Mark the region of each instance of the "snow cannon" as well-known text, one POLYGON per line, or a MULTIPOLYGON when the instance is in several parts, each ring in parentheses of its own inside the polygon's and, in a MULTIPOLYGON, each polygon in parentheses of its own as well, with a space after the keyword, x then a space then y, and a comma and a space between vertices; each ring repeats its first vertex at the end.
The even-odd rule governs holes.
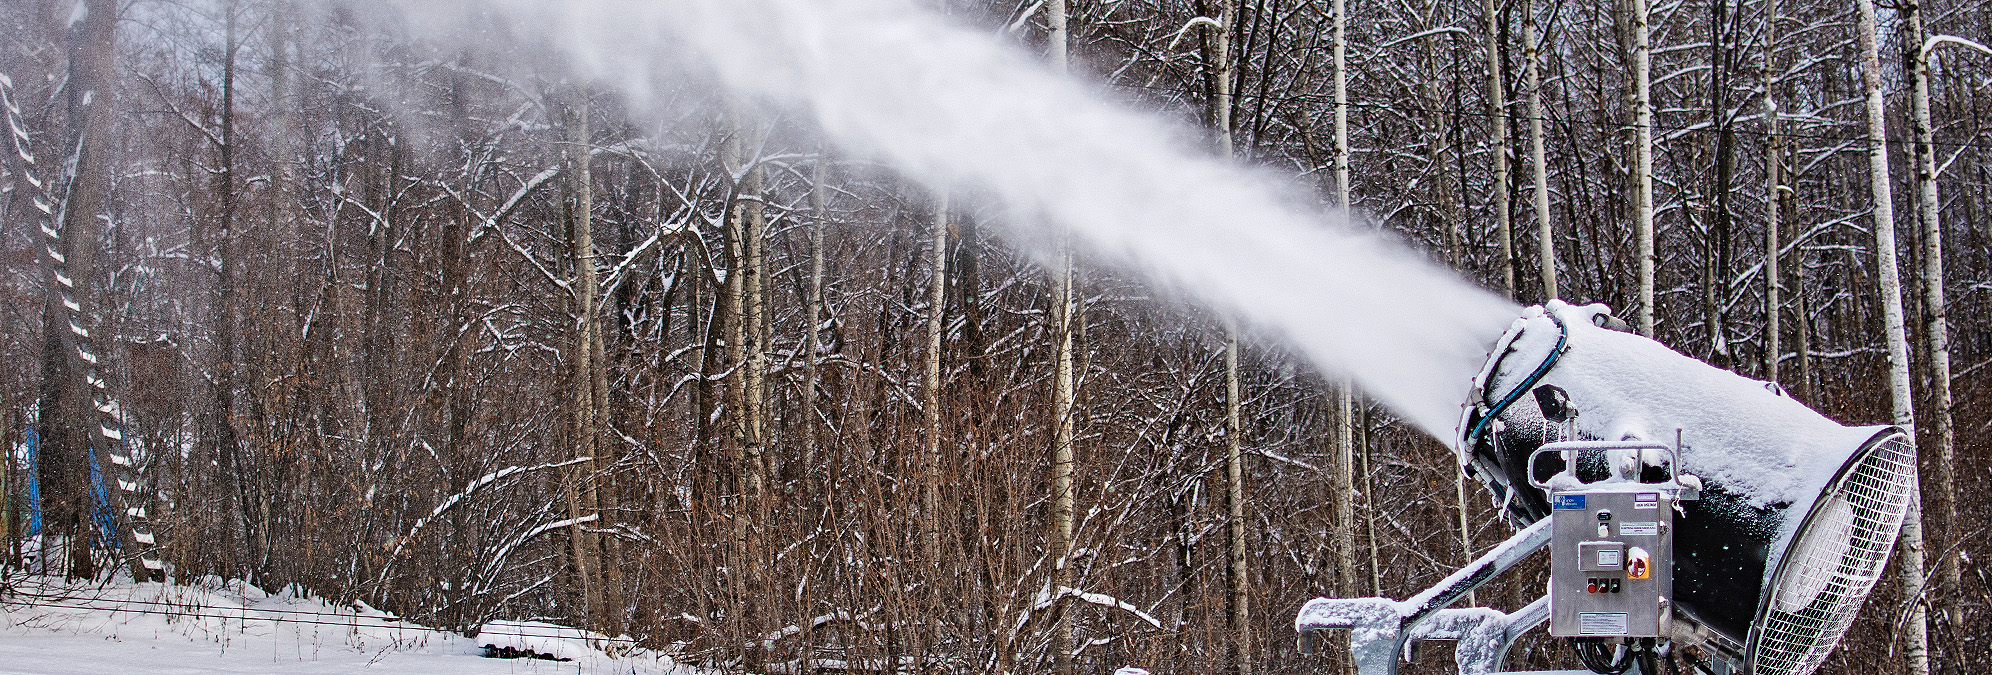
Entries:
POLYGON ((1527 532, 1553 529, 1552 556, 1581 555, 1582 569, 1553 556, 1549 604, 1555 629, 1571 607, 1599 605, 1597 582, 1614 594, 1629 571, 1597 572, 1599 562, 1665 566, 1647 578, 1668 579, 1657 588, 1656 633, 1615 632, 1608 612, 1590 612, 1570 629, 1581 657, 1596 672, 1623 672, 1643 647, 1649 670, 1656 644, 1671 640, 1674 650, 1705 671, 1776 675, 1808 675, 1817 669, 1841 639, 1885 566, 1917 483, 1913 443, 1901 428, 1891 426, 1843 427, 1788 396, 1780 387, 1708 365, 1630 331, 1603 305, 1574 306, 1555 301, 1525 310, 1494 346, 1463 412, 1456 447, 1463 470, 1485 484, 1511 523, 1527 532), (1649 528, 1671 536, 1650 551, 1637 545, 1649 528), (1655 509, 1655 493, 1666 518, 1633 509, 1655 509), (1625 559, 1625 550, 1652 560, 1625 559))

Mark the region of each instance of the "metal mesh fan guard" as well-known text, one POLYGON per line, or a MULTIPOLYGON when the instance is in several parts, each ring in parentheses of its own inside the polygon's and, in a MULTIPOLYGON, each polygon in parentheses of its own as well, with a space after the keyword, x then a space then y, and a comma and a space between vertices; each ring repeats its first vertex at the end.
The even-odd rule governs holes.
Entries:
POLYGON ((1760 609, 1761 615, 1754 628, 1749 653, 1752 675, 1807 675, 1818 669, 1844 635, 1885 566, 1917 483, 1914 448, 1903 433, 1892 429, 1862 452, 1823 495, 1795 537, 1795 542, 1784 556, 1760 609))

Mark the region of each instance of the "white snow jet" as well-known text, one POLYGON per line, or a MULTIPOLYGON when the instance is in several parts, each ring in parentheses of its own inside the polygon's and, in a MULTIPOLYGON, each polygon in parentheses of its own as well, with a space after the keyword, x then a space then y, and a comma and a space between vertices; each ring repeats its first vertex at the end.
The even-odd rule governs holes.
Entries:
MULTIPOLYGON (((1401 245, 1353 228, 1345 217, 1300 204, 1281 178, 1212 158, 1193 128, 1113 101, 1093 87, 1047 69, 1039 57, 998 36, 965 27, 900 0, 576 0, 561 3, 492 0, 522 25, 553 31, 557 45, 590 75, 620 86, 637 98, 687 50, 705 59, 725 85, 744 95, 812 116, 835 142, 881 160, 931 186, 968 189, 997 198, 1013 213, 1067 227, 1093 254, 1157 279, 1259 330, 1275 333, 1329 374, 1344 378, 1437 438, 1451 438, 1475 374, 1519 307, 1462 280, 1401 245)), ((1012 239, 1043 254, 1042 237, 1019 236, 1012 239)))

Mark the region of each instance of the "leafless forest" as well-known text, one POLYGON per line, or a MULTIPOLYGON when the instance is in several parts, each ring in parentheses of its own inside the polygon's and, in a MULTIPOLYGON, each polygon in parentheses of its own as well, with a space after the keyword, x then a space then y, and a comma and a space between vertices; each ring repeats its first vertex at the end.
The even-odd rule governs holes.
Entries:
MULTIPOLYGON (((9 0, 0 6, 0 70, 11 82, 0 225, 0 405, 8 448, 39 432, 40 455, 12 454, 4 479, 10 564, 21 566, 30 474, 40 482, 44 535, 91 536, 90 461, 120 485, 119 548, 74 546, 48 569, 88 577, 154 555, 176 579, 212 575, 373 605, 420 623, 468 630, 491 618, 543 619, 680 650, 686 662, 753 671, 1040 672, 1327 673, 1338 657, 1298 654, 1290 619, 1308 597, 1413 593, 1511 533, 1477 484, 1459 485, 1451 450, 1356 396, 1352 403, 1279 344, 1082 253, 1063 266, 1019 253, 992 207, 969 194, 948 195, 824 141, 806 120, 687 79, 641 100, 575 74, 551 48, 511 39, 498 18, 465 44, 436 44, 398 29, 395 7, 364 0, 9 0), (120 426, 125 450, 84 449, 120 426)), ((1987 499, 1992 480, 1992 58, 1959 41, 1934 41, 1925 80, 1914 65, 1930 35, 1992 43, 1992 3, 1900 0, 1875 14, 1892 204, 1876 209, 1859 3, 1792 0, 1369 2, 1362 0, 921 0, 1071 70, 1115 97, 1212 130, 1214 152, 1264 167, 1516 301, 1607 302, 1676 350, 1784 387, 1848 424, 1892 421, 1883 266, 1898 269, 1923 466, 1930 669, 1945 673, 1992 668, 1987 499), (1651 219, 1654 282, 1642 293, 1640 221, 1651 219), (1893 256, 1879 255, 1876 224, 1893 218, 1893 256), (1927 87, 1927 131, 1916 123, 1918 87, 1927 87)), ((1912 673, 1917 613, 1894 564, 1826 673, 1912 673)), ((1538 569, 1480 591, 1475 602, 1512 610, 1541 593, 1538 569)), ((1568 666, 1567 647, 1538 638, 1519 659, 1568 666)), ((1412 672, 1450 672, 1437 647, 1412 672)))

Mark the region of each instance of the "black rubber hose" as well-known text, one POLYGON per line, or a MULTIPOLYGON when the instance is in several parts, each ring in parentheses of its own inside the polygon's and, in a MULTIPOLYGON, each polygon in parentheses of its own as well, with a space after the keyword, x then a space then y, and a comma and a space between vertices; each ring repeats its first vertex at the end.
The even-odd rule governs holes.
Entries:
POLYGON ((1590 670, 1601 675, 1622 675, 1632 668, 1635 663, 1635 654, 1629 645, 1624 653, 1617 653, 1616 645, 1611 645, 1595 639, 1578 639, 1573 642, 1582 663, 1590 670))

